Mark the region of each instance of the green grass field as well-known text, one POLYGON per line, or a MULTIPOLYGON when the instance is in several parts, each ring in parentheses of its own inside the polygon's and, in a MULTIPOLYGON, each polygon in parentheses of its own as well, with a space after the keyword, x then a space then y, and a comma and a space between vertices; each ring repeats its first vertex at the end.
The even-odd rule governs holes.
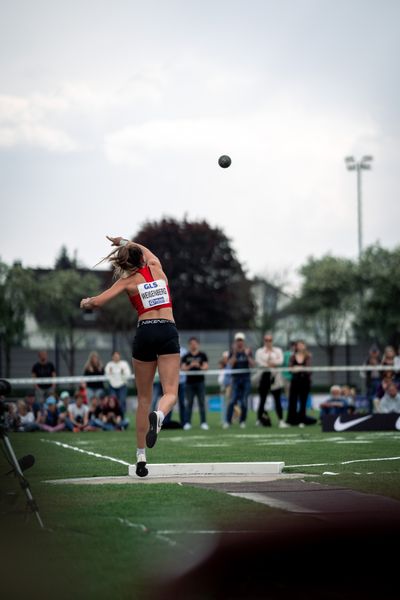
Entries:
MULTIPOLYGON (((13 476, 2 476, 1 514, 3 526, 1 540, 2 566, 7 569, 9 583, 24 564, 30 577, 18 580, 20 596, 34 588, 42 598, 53 597, 51 592, 56 584, 58 596, 64 598, 146 598, 149 578, 159 577, 188 567, 205 542, 202 536, 190 535, 191 530, 234 528, 268 528, 279 522, 289 522, 295 518, 289 513, 219 492, 174 484, 130 485, 52 485, 45 481, 53 479, 99 476, 126 475, 128 467, 105 457, 134 463, 135 439, 133 427, 125 432, 11 434, 10 439, 17 457, 30 453, 36 457, 36 464, 26 474, 47 530, 40 531, 34 517, 26 511, 24 494, 13 476), (190 533, 164 534, 172 529, 190 533), (90 452, 102 455, 96 458, 90 452)), ((285 472, 303 472, 310 480, 400 499, 400 434, 395 432, 376 432, 332 434, 322 433, 319 424, 302 429, 255 428, 253 414, 246 429, 239 429, 237 425, 228 430, 221 430, 218 414, 210 414, 210 431, 201 431, 195 421, 192 431, 173 430, 163 431, 155 448, 148 452, 148 462, 285 461, 285 472)), ((2 457, 1 474, 8 469, 2 457)))

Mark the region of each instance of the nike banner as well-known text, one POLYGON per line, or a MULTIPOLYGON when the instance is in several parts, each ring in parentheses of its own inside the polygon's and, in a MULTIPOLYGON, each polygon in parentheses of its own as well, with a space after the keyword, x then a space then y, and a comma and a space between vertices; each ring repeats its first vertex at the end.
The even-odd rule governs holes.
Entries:
POLYGON ((322 431, 326 432, 365 431, 391 431, 395 430, 400 431, 400 414, 391 413, 389 414, 379 414, 357 415, 358 414, 336 416, 334 415, 327 415, 322 417, 322 431))

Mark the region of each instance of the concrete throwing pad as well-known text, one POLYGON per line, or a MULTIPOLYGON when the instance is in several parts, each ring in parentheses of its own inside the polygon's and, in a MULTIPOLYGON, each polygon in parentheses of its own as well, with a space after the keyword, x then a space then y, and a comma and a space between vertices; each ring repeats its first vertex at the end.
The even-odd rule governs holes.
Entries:
MULTIPOLYGON (((284 467, 285 462, 222 462, 220 463, 181 463, 159 464, 148 464, 149 474, 152 478, 177 477, 230 476, 240 476, 244 477, 257 475, 261 475, 281 474, 284 467)), ((133 477, 137 478, 135 465, 129 465, 129 475, 133 477)))
POLYGON ((244 476, 195 476, 153 477, 150 475, 144 478, 129 476, 90 477, 65 479, 47 480, 46 483, 55 484, 92 485, 109 485, 134 484, 138 485, 149 484, 176 484, 181 485, 185 484, 190 485, 195 484, 212 487, 213 484, 262 484, 280 479, 291 479, 302 478, 306 475, 299 473, 292 473, 290 474, 280 474, 244 476))

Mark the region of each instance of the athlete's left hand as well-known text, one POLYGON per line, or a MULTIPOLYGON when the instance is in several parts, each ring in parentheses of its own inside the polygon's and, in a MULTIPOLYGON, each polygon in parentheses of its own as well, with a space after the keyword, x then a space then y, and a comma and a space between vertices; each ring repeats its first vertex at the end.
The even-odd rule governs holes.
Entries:
POLYGON ((80 303, 80 308, 82 309, 89 308, 88 304, 90 303, 91 298, 84 298, 86 299, 82 299, 80 303))

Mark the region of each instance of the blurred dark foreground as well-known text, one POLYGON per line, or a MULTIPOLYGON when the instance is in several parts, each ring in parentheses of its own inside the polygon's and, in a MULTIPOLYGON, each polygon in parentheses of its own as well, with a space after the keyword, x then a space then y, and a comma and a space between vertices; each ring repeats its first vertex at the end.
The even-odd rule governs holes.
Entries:
POLYGON ((397 583, 399 566, 398 549, 400 529, 400 520, 383 519, 366 520, 353 525, 346 522, 317 522, 311 518, 293 531, 286 528, 282 531, 256 533, 222 536, 218 543, 204 560, 184 574, 163 582, 153 589, 150 597, 154 600, 174 600, 181 597, 186 600, 271 599, 316 600, 398 598, 399 592, 397 583))

